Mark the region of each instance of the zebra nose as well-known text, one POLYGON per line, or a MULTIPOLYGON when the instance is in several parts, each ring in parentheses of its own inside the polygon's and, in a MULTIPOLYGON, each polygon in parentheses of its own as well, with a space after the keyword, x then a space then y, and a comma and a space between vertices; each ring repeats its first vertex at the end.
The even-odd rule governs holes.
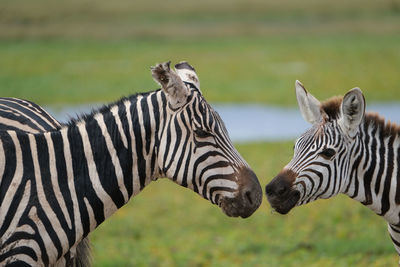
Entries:
POLYGON ((271 183, 266 186, 266 194, 270 196, 281 196, 285 194, 288 190, 289 187, 283 184, 271 184, 271 183))
POLYGON ((254 172, 250 169, 245 169, 242 177, 246 177, 247 178, 241 188, 240 193, 247 209, 249 216, 261 205, 262 199, 262 190, 259 182, 257 177, 254 172))
POLYGON ((272 197, 281 197, 288 193, 290 190, 290 185, 286 180, 281 178, 283 177, 277 176, 267 185, 265 189, 266 193, 267 196, 272 197))

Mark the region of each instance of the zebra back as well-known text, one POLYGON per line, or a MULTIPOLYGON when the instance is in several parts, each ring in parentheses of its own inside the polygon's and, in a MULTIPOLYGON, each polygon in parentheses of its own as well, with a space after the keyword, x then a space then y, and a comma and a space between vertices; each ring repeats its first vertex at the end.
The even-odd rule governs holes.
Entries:
POLYGON ((0 97, 0 130, 9 130, 22 131, 32 133, 37 133, 42 132, 49 131, 61 128, 61 124, 55 119, 51 115, 38 105, 34 103, 29 101, 16 98, 0 97))

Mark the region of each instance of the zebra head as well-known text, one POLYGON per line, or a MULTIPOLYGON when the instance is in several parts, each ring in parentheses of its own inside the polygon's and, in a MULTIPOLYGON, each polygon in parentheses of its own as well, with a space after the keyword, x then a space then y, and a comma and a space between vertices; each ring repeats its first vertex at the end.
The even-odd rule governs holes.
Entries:
POLYGON ((262 199, 262 191, 257 177, 246 162, 234 147, 230 139, 224 124, 217 112, 207 103, 199 88, 200 84, 194 68, 185 62, 175 65, 175 71, 170 68, 170 62, 156 65, 152 70, 153 77, 161 86, 166 98, 166 117, 159 136, 158 164, 162 175, 185 187, 189 188, 220 207, 225 214, 236 217, 240 216, 244 218, 249 216, 260 206, 262 199))
POLYGON ((365 110, 365 101, 360 88, 351 89, 343 98, 337 97, 321 103, 315 97, 308 93, 300 82, 296 80, 296 94, 300 110, 305 120, 313 125, 296 140, 293 159, 283 169, 266 187, 267 198, 273 208, 281 214, 287 214, 294 206, 304 204, 320 198, 328 198, 337 194, 343 190, 350 175, 349 166, 354 157, 354 144, 359 136, 359 126, 363 119, 365 110))

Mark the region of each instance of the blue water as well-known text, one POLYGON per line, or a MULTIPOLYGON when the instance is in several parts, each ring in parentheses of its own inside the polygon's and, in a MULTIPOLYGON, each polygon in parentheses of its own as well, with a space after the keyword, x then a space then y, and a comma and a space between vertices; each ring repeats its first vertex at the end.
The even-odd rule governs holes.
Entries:
MULTIPOLYGON (((304 121, 300 113, 297 108, 287 108, 276 106, 271 106, 255 104, 213 104, 214 109, 217 110, 224 121, 232 140, 237 143, 241 143, 259 141, 272 141, 293 140, 311 126, 304 121)), ((79 114, 88 112, 93 108, 99 106, 98 104, 89 105, 54 107, 50 106, 45 108, 60 122, 65 122, 79 114)), ((392 102, 394 103, 381 103, 371 104, 367 106, 367 111, 373 112, 377 112, 391 121, 400 124, 400 103, 392 102)))

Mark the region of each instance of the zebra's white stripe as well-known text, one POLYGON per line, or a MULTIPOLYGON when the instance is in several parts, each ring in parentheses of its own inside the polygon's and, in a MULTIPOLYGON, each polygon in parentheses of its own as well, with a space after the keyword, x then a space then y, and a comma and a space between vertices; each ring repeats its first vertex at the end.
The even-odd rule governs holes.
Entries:
POLYGON ((39 131, 31 128, 31 127, 28 126, 18 122, 2 117, 0 120, 1 123, 7 125, 15 127, 13 128, 18 128, 18 129, 26 132, 35 133, 39 133, 39 131))
POLYGON ((113 214, 117 209, 117 207, 111 197, 104 189, 102 185, 97 171, 96 164, 93 158, 92 150, 89 139, 87 133, 86 128, 84 123, 80 122, 77 126, 82 139, 84 151, 88 169, 90 179, 92 183, 94 191, 99 199, 103 202, 104 206, 104 210, 103 210, 105 218, 106 218, 113 214))
POLYGON ((119 109, 118 105, 114 105, 110 110, 113 115, 117 125, 118 130, 120 134, 123 144, 126 150, 128 147, 128 142, 125 133, 123 129, 121 120, 118 113, 119 109))
POLYGON ((65 200, 62 194, 59 183, 58 178, 56 163, 56 159, 54 151, 54 146, 52 138, 50 133, 47 133, 44 135, 48 146, 49 160, 50 173, 52 185, 57 201, 61 208, 61 210, 67 222, 69 229, 72 229, 72 222, 67 209, 66 205, 65 200))
MULTIPOLYGON (((132 154, 136 151, 136 147, 135 138, 133 130, 132 119, 131 112, 130 114, 131 102, 129 101, 125 101, 124 104, 126 109, 126 113, 128 124, 129 131, 130 135, 132 154)), ((134 154, 133 156, 132 173, 133 181, 132 185, 133 187, 133 196, 139 193, 140 191, 140 182, 138 178, 139 177, 138 172, 137 158, 136 160, 134 154)))
MULTIPOLYGON (((1 160, 3 161, 0 161, 0 179, 2 178, 4 173, 5 167, 5 160, 1 160)), ((0 158, 5 159, 5 154, 2 140, 0 138, 0 158)))
POLYGON ((107 130, 107 128, 105 124, 103 115, 100 113, 94 117, 98 124, 102 132, 102 134, 105 140, 107 148, 113 164, 114 165, 115 173, 117 180, 118 185, 120 190, 123 195, 125 203, 127 202, 129 198, 127 190, 124 183, 124 177, 120 162, 117 153, 110 136, 107 130))
POLYGON ((73 170, 72 159, 69 141, 68 136, 68 130, 69 129, 65 128, 61 130, 61 135, 63 142, 64 159, 65 159, 66 168, 68 183, 68 187, 71 195, 71 199, 73 203, 75 232, 76 232, 76 237, 75 241, 81 241, 77 238, 83 235, 83 227, 81 219, 80 211, 76 193, 74 175, 73 170))
POLYGON ((97 224, 96 220, 95 222, 95 216, 92 207, 89 202, 87 198, 85 196, 84 200, 88 214, 90 226, 90 231, 94 230, 96 228, 97 224))

